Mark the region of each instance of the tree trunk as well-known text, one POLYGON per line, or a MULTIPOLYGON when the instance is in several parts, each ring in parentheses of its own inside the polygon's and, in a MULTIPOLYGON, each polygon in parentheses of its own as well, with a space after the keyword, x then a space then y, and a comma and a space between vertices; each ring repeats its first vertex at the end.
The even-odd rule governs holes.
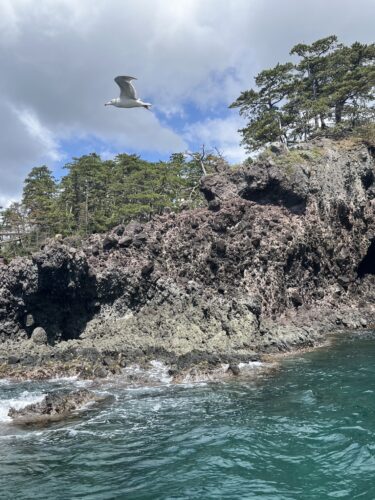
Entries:
POLYGON ((335 120, 336 124, 341 123, 342 119, 342 115, 344 104, 344 102, 342 101, 338 101, 335 106, 335 120))

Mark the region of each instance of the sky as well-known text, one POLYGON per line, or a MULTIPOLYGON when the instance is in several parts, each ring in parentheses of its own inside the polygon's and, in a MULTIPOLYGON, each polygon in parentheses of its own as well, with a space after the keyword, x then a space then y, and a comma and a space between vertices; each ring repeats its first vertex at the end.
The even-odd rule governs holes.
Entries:
POLYGON ((242 91, 253 86, 254 76, 261 70, 287 60, 291 46, 301 42, 307 43, 335 33, 343 43, 364 42, 374 42, 375 0, 0 0, 0 206, 5 206, 20 197, 24 178, 33 166, 48 165, 57 178, 63 173, 63 166, 72 158, 95 151, 105 158, 111 158, 120 152, 135 153, 148 160, 167 159, 172 153, 198 149, 204 144, 206 149, 217 148, 230 163, 242 162, 246 157, 238 130, 245 125, 237 110, 227 109, 242 91), (124 109, 104 107, 104 103, 119 95, 119 89, 112 79, 118 75, 137 76, 136 87, 139 95, 144 101, 153 103, 152 113, 142 108, 124 109))

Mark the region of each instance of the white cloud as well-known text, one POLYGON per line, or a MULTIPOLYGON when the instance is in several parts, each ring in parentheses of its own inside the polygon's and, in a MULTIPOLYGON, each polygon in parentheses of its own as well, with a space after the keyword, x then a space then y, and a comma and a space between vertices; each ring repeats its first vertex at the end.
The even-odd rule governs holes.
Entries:
POLYGON ((239 117, 235 116, 228 118, 206 119, 206 120, 194 123, 186 127, 184 136, 188 142, 203 145, 208 149, 218 149, 229 162, 243 162, 248 156, 243 147, 239 146, 240 138, 238 132, 239 128, 243 127, 243 122, 239 117))
POLYGON ((303 40, 307 42, 335 32, 346 43, 356 40, 373 41, 374 0, 304 0, 156 0, 31 0, 0 0, 0 111, 2 118, 0 126, 0 197, 12 198, 19 193, 23 177, 30 168, 47 160, 54 161, 64 155, 61 144, 71 138, 98 138, 103 150, 137 150, 164 154, 185 149, 187 141, 208 142, 226 152, 228 158, 237 161, 242 155, 237 132, 239 120, 235 109, 231 118, 222 119, 228 105, 238 96, 240 91, 252 85, 254 74, 261 69, 286 59, 291 46, 303 40), (118 74, 133 74, 138 77, 137 86, 140 96, 154 103, 155 114, 143 110, 122 110, 103 107, 104 103, 119 92, 112 78, 118 74))
POLYGON ((0 3, 0 42, 5 45, 10 45, 14 41, 15 41, 19 33, 18 24, 18 19, 16 13, 14 2, 11 0, 2 0, 0 3))
POLYGON ((53 161, 57 161, 63 159, 63 155, 61 151, 57 140, 53 133, 49 129, 42 125, 34 111, 25 109, 21 110, 16 108, 13 108, 14 113, 16 114, 20 121, 25 127, 30 136, 39 143, 43 152, 43 156, 53 161))

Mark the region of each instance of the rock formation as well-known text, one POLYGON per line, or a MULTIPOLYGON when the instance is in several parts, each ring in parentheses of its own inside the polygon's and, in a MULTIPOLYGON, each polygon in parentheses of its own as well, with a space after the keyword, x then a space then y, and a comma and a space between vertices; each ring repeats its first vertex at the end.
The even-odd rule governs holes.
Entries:
POLYGON ((81 244, 70 239, 51 241, 30 259, 19 258, 0 268, 0 353, 4 365, 31 365, 35 363, 87 359, 113 372, 131 360, 159 358, 182 366, 204 358, 213 363, 223 360, 230 363, 266 352, 271 352, 312 344, 323 332, 336 327, 365 327, 375 321, 375 164, 373 151, 353 138, 334 143, 326 139, 301 145, 288 152, 275 148, 253 163, 232 169, 228 168, 202 179, 201 189, 207 201, 207 207, 175 213, 165 213, 144 224, 136 223, 116 227, 108 234, 91 236, 81 244), (29 341, 32 333, 37 327, 44 328, 48 338, 48 345, 29 341))
POLYGON ((67 393, 53 393, 47 394, 41 402, 30 404, 21 409, 9 408, 8 416, 12 418, 13 423, 19 425, 31 425, 35 424, 42 425, 66 419, 73 416, 88 403, 97 402, 103 400, 90 391, 83 389, 67 393))

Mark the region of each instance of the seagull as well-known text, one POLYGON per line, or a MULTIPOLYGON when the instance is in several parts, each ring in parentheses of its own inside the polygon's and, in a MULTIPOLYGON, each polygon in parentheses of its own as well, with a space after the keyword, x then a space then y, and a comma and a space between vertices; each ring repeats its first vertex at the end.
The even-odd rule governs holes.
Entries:
POLYGON ((143 107, 150 110, 151 105, 150 103, 146 103, 141 100, 137 98, 137 94, 135 89, 131 81, 137 79, 130 76, 117 76, 114 80, 121 89, 120 96, 119 98, 111 99, 109 102, 105 103, 105 106, 113 105, 114 106, 124 108, 143 107))

